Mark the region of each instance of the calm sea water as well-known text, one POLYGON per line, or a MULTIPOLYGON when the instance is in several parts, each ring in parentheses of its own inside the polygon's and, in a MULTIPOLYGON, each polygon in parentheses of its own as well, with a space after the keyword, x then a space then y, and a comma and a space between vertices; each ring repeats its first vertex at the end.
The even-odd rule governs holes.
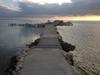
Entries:
POLYGON ((39 37, 40 33, 44 30, 42 28, 36 29, 38 28, 23 27, 16 26, 14 27, 8 26, 8 24, 13 23, 21 24, 22 22, 22 24, 27 23, 38 23, 42 21, 38 20, 23 20, 21 19, 17 20, 19 19, 15 20, 17 19, 14 19, 10 20, 0 20, 0 75, 4 75, 3 72, 7 67, 9 63, 9 59, 19 51, 17 50, 20 50, 24 48, 26 48, 26 44, 28 44, 35 40, 35 39, 39 37))
MULTIPOLYGON (((0 20, 0 75, 2 75, 3 72, 2 72, 7 66, 9 62, 9 58, 14 55, 15 55, 18 50, 27 47, 24 45, 28 44, 38 37, 39 37, 39 34, 44 30, 42 29, 37 29, 25 27, 17 27, 19 26, 14 27, 10 27, 9 28, 8 23, 38 23, 43 21, 35 20, 0 20)), ((73 22, 74 25, 69 27, 64 27, 66 26, 60 27, 58 27, 58 29, 60 33, 63 37, 63 40, 74 45, 75 45, 77 50, 94 50, 94 49, 98 52, 100 53, 99 49, 100 49, 100 22, 73 22)), ((45 23, 45 20, 44 21, 45 23)))
POLYGON ((60 33, 63 37, 63 40, 76 46, 76 48, 73 53, 75 66, 79 67, 89 74, 90 75, 100 75, 100 22, 73 22, 74 26, 70 27, 58 27, 58 29, 60 33))
POLYGON ((94 48, 95 46, 95 49, 100 49, 100 22, 73 22, 74 25, 69 27, 65 26, 67 27, 58 27, 58 28, 60 32, 63 37, 63 40, 67 42, 71 43, 77 46, 78 47, 82 48, 80 49, 89 47, 94 48))

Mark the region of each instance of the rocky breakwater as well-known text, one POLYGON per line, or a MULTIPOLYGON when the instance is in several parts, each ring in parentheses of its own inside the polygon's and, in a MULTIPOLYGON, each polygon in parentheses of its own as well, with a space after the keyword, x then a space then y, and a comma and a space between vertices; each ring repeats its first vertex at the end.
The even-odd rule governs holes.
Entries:
MULTIPOLYGON (((6 71, 7 72, 11 75, 20 75, 20 73, 22 70, 25 57, 30 53, 32 49, 30 49, 38 45, 39 42, 41 38, 36 40, 30 44, 26 45, 28 48, 24 49, 20 51, 14 56, 12 57, 10 62, 9 66, 6 71)), ((71 65, 73 66, 74 64, 73 58, 73 54, 69 52, 72 51, 75 49, 75 46, 66 42, 64 42, 62 38, 59 33, 59 32, 56 33, 59 35, 58 38, 59 41, 61 46, 64 53, 63 53, 66 60, 66 62, 67 62, 71 65)))
MULTIPOLYGON (((18 51, 18 53, 14 56, 12 57, 8 68, 7 67, 6 72, 10 73, 8 74, 11 75, 20 75, 20 73, 23 67, 24 59, 29 53, 30 53, 31 49, 32 48, 38 45, 38 44, 40 40, 41 39, 39 39, 35 40, 35 41, 31 43, 26 45, 28 48, 18 51)), ((72 51, 75 49, 75 46, 63 41, 62 37, 60 36, 59 35, 58 39, 61 45, 62 49, 64 52, 64 56, 66 60, 66 62, 67 62, 71 65, 73 66, 74 64, 73 58, 73 54, 69 52, 72 51)), ((57 34, 59 34, 60 35, 58 31, 57 34)))
POLYGON ((10 61, 9 66, 5 71, 7 75, 20 75, 20 73, 23 67, 24 59, 30 52, 32 47, 35 47, 38 43, 40 39, 38 39, 33 42, 25 46, 29 47, 22 50, 19 50, 16 54, 16 55, 11 57, 10 61))
POLYGON ((59 33, 59 32, 56 33, 59 35, 58 39, 62 48, 64 56, 66 60, 70 65, 74 66, 73 55, 70 51, 74 51, 76 47, 73 45, 63 41, 62 37, 59 33))
POLYGON ((58 36, 59 35, 58 39, 61 45, 63 52, 63 54, 65 58, 66 62, 67 62, 72 66, 75 73, 75 75, 88 75, 86 73, 77 69, 74 62, 74 57, 73 52, 76 48, 76 46, 69 43, 63 41, 62 37, 58 31, 57 32, 58 36))

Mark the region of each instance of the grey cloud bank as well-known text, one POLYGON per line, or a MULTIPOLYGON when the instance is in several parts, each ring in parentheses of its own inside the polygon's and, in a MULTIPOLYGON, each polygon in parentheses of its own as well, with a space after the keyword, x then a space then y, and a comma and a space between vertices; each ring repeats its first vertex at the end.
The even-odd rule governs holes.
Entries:
POLYGON ((7 9, 9 8, 2 6, 0 3, 0 17, 11 17, 26 16, 31 16, 46 15, 64 15, 68 16, 83 15, 91 15, 89 14, 94 15, 100 15, 100 0, 72 0, 72 3, 65 3, 61 5, 55 4, 48 4, 42 5, 34 3, 32 3, 21 1, 16 2, 18 6, 19 7, 16 7, 20 9, 17 11, 11 10, 13 9, 7 9))

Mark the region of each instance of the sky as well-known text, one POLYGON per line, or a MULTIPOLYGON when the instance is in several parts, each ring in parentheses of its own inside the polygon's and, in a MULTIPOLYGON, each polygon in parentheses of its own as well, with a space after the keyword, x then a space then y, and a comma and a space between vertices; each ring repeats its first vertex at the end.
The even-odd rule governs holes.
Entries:
POLYGON ((63 19, 67 17, 61 17, 64 16, 69 16, 74 19, 73 17, 76 17, 78 21, 79 17, 84 18, 88 18, 90 17, 88 16, 93 16, 89 18, 92 19, 91 18, 99 19, 100 15, 100 0, 0 0, 0 18, 9 17, 25 17, 40 16, 45 16, 43 15, 52 16, 61 16, 59 17, 55 17, 57 18, 61 18, 63 19), (82 17, 83 16, 85 17, 82 17))

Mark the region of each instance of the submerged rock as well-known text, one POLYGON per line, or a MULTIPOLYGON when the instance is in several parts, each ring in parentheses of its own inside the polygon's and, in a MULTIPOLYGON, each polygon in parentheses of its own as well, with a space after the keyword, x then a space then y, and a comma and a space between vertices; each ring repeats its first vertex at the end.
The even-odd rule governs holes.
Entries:
POLYGON ((34 46, 37 46, 38 42, 39 44, 40 39, 36 39, 35 41, 28 45, 25 45, 29 47, 27 48, 30 48, 34 46))
POLYGON ((65 58, 70 65, 74 66, 73 55, 72 53, 66 53, 65 58))
POLYGON ((11 75, 13 75, 13 73, 12 73, 15 69, 16 71, 16 64, 18 61, 17 60, 17 56, 13 56, 13 58, 12 56, 10 60, 9 67, 4 71, 7 72, 11 75))
POLYGON ((75 46, 63 41, 62 39, 59 39, 62 49, 67 52, 75 50, 76 47, 75 46))

